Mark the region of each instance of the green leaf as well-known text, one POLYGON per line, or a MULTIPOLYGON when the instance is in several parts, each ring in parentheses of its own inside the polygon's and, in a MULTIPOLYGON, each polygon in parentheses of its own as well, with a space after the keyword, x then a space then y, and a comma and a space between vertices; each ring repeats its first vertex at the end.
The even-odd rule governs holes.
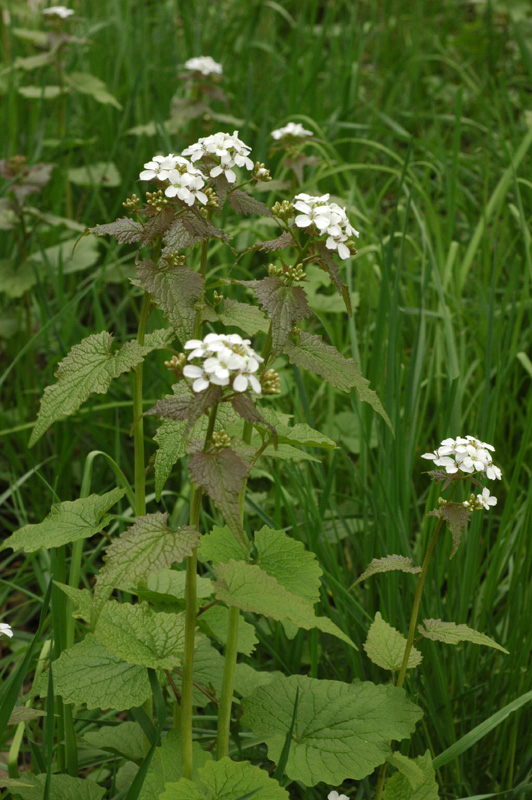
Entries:
POLYGON ((427 516, 434 516, 444 519, 452 536, 452 548, 450 558, 453 558, 461 542, 462 535, 469 521, 471 515, 471 511, 461 503, 457 503, 447 502, 439 508, 428 513, 427 516))
POLYGON ((202 452, 197 452, 192 455, 189 462, 189 469, 192 480, 211 498, 242 547, 247 548, 247 538, 243 528, 240 513, 240 494, 249 473, 250 467, 242 460, 238 454, 229 448, 225 448, 215 452, 208 453, 202 452))
MULTIPOLYGON (((383 620, 380 612, 376 612, 374 621, 369 629, 367 638, 363 647, 371 661, 381 667, 395 672, 401 668, 406 645, 406 639, 402 634, 383 620)), ((415 668, 422 662, 422 654, 412 647, 408 660, 407 668, 415 668)))
MULTIPOLYGON (((139 800, 158 800, 167 783, 178 781, 181 777, 182 772, 181 751, 181 739, 180 732, 174 729, 168 732, 160 747, 155 749, 148 771, 139 796, 139 800)), ((193 755, 194 777, 197 773, 199 768, 212 759, 210 752, 203 750, 198 742, 193 742, 193 755)))
MULTIPOLYGON (((98 785, 96 781, 72 777, 66 774, 55 774, 51 776, 50 800, 102 800, 105 793, 105 788, 98 785)), ((16 787, 16 795, 25 800, 43 800, 47 775, 43 774, 36 775, 29 773, 22 773, 21 777, 25 784, 29 784, 31 788, 16 787)))
POLYGON ((381 558, 372 560, 366 570, 359 577, 353 585, 357 585, 359 583, 376 574, 392 571, 401 571, 414 574, 421 572, 421 567, 413 565, 412 559, 401 555, 391 555, 381 558))
POLYGON ((278 418, 285 415, 279 415, 269 407, 265 407, 260 409, 263 415, 276 429, 279 443, 285 443, 291 445, 321 448, 329 450, 336 449, 337 445, 333 440, 319 431, 315 430, 305 423, 299 423, 292 426, 278 418))
POLYGON ((421 780, 414 785, 412 782, 412 775, 404 772, 405 766, 402 770, 396 762, 395 764, 401 771, 395 774, 388 779, 383 794, 383 800, 438 800, 439 794, 430 752, 427 750, 423 756, 418 757, 409 763, 418 767, 421 773, 421 780))
POLYGON ((36 55, 28 57, 16 57, 13 63, 13 68, 28 71, 52 64, 53 64, 57 57, 57 53, 54 51, 47 51, 49 52, 40 53, 36 55))
POLYGON ((90 73, 74 72, 75 73, 65 74, 65 81, 74 90, 89 95, 98 102, 102 104, 109 104, 121 111, 122 105, 118 102, 114 96, 110 94, 104 82, 90 73))
POLYGON ((322 781, 335 786, 347 779, 360 780, 373 772, 391 753, 389 740, 400 740, 410 736, 422 714, 421 710, 408 699, 403 689, 388 685, 376 685, 367 681, 352 685, 336 681, 318 680, 302 676, 283 676, 260 688, 243 700, 244 712, 242 722, 265 741, 270 759, 277 763, 283 748, 286 733, 290 725, 296 692, 299 687, 299 700, 295 728, 286 769, 287 776, 292 780, 302 781, 307 787, 322 781))
POLYGON ((222 324, 228 327, 232 326, 237 327, 248 335, 253 336, 259 332, 266 333, 269 326, 269 322, 266 316, 261 312, 259 308, 248 303, 243 303, 235 300, 225 299, 223 304, 223 308, 217 311, 218 318, 222 324))
POLYGON ((18 93, 28 99, 48 100, 55 99, 62 94, 67 94, 69 90, 56 85, 49 85, 47 86, 26 86, 18 88, 18 93))
POLYGON ((122 184, 122 179, 116 165, 112 162, 106 161, 102 161, 80 167, 68 169, 68 180, 75 185, 86 187, 101 186, 105 188, 116 188, 122 184))
POLYGON ((87 589, 81 589, 54 581, 54 585, 64 592, 74 605, 74 610, 71 615, 76 619, 80 619, 86 622, 89 622, 92 610, 93 594, 87 589))
POLYGON ((73 347, 69 353, 60 363, 56 372, 57 383, 46 388, 42 397, 40 410, 28 445, 32 446, 53 423, 61 417, 73 414, 92 393, 105 394, 113 379, 135 367, 155 347, 147 345, 141 347, 135 340, 125 343, 116 354, 111 352, 113 337, 106 330, 92 335, 73 347))
POLYGON ((101 608, 113 590, 124 581, 134 586, 146 580, 149 575, 182 560, 192 553, 199 540, 199 532, 187 526, 173 531, 167 527, 168 514, 157 513, 137 518, 134 524, 108 547, 104 558, 105 563, 98 575, 95 586, 92 621, 94 625, 101 608))
POLYGON ((268 685, 278 676, 283 674, 278 671, 262 671, 256 670, 248 664, 242 663, 237 663, 235 674, 235 692, 244 697, 253 693, 258 687, 268 685))
MULTIPOLYGON (((208 609, 199 615, 197 619, 198 626, 201 631, 221 644, 225 646, 227 642, 227 638, 229 611, 225 606, 217 605, 208 609)), ((258 640, 256 634, 254 626, 249 623, 240 615, 238 621, 238 652, 250 656, 254 650, 258 640)))
POLYGON ((281 621, 287 620, 300 628, 308 630, 315 628, 335 636, 355 648, 355 646, 348 636, 341 631, 329 618, 316 616, 312 604, 304 598, 287 591, 278 581, 257 566, 232 560, 225 564, 218 564, 215 569, 218 580, 215 584, 216 597, 228 605, 237 607, 244 611, 256 613, 281 621))
POLYGON ((97 242, 91 238, 86 237, 79 239, 78 237, 70 239, 31 255, 29 259, 37 268, 41 274, 45 274, 45 269, 51 269, 57 273, 70 274, 82 271, 91 267, 96 263, 99 257, 99 250, 97 242))
POLYGON ((12 711, 8 723, 9 725, 13 725, 39 718, 46 715, 46 712, 40 710, 22 706, 16 706, 12 711))
POLYGON ((169 321, 183 345, 193 336, 196 313, 196 306, 202 295, 204 288, 204 280, 200 274, 185 266, 158 266, 149 259, 138 263, 136 270, 136 277, 132 283, 150 293, 157 307, 161 309, 169 321))
POLYGON ((197 776, 194 782, 183 778, 178 783, 167 783, 165 790, 160 796, 160 800, 243 800, 243 798, 252 796, 254 800, 289 800, 289 796, 286 790, 282 788, 277 781, 269 777, 266 771, 246 761, 236 762, 227 757, 217 761, 209 762, 198 770, 197 776))
MULTIPOLYGON (((23 780, 13 779, 6 776, 0 776, 0 787, 10 789, 18 789, 19 787, 26 788, 32 788, 32 784, 28 783, 23 780)), ((15 795, 19 794, 19 792, 16 792, 15 795)), ((27 773, 22 773, 23 776, 27 773)))
MULTIPOLYGON (((151 695, 151 690, 147 668, 129 664, 109 652, 97 639, 93 634, 88 634, 83 641, 64 651, 53 664, 54 693, 62 696, 65 703, 84 704, 90 709, 114 709, 120 711, 139 706, 151 695)), ((47 674, 44 674, 32 693, 45 697, 47 693, 47 674)))
POLYGON ((0 293, 5 293, 9 298, 16 299, 21 297, 37 283, 39 271, 36 265, 28 261, 17 264, 14 259, 0 259, 0 293))
POLYGON ((344 302, 346 310, 349 316, 352 316, 352 312, 351 299, 348 288, 341 278, 339 268, 331 253, 327 248, 324 242, 316 241, 315 246, 319 254, 319 263, 328 273, 334 283, 344 302))
POLYGON ((92 494, 85 498, 53 505, 49 514, 41 523, 27 525, 16 531, 3 542, 1 550, 7 547, 26 552, 34 552, 43 547, 47 548, 58 547, 99 533, 108 525, 112 517, 105 513, 125 495, 125 489, 115 489, 103 495, 92 494))
POLYGON ((319 600, 321 569, 314 553, 307 551, 303 543, 295 540, 283 531, 273 530, 265 526, 254 534, 254 543, 258 554, 256 562, 259 567, 279 582, 285 589, 314 603, 319 600))
POLYGON ((417 764, 415 760, 408 758, 397 751, 393 753, 387 758, 387 762, 399 770, 400 773, 406 777, 411 787, 416 788, 422 784, 424 780, 424 773, 421 767, 417 764))
POLYGON ((363 377, 357 365, 352 359, 344 358, 335 347, 326 344, 320 336, 301 331, 299 335, 299 341, 297 345, 290 341, 286 342, 284 349, 291 362, 320 376, 337 388, 347 392, 354 387, 359 395, 360 399, 370 404, 373 409, 382 417, 392 431, 392 425, 376 393, 369 388, 369 381, 363 377))
POLYGON ((486 635, 475 630, 464 624, 456 624, 453 622, 445 622, 439 619, 425 619, 422 624, 418 625, 418 630, 423 637, 436 641, 440 641, 449 644, 456 645, 463 641, 465 641, 494 648, 508 654, 510 652, 486 635))
MULTIPOLYGON (((144 597, 154 603, 174 603, 178 600, 183 600, 185 596, 186 570, 180 570, 164 569, 148 576, 146 588, 142 587, 137 590, 140 596, 144 597)), ((196 597, 200 599, 213 595, 213 588, 211 580, 203 577, 197 576, 196 581, 196 597)))
POLYGON ((193 706, 205 707, 211 702, 210 698, 198 688, 198 685, 204 688, 211 697, 219 698, 221 694, 222 683, 224 667, 224 660, 222 656, 210 643, 208 639, 203 637, 198 637, 196 647, 194 654, 194 679, 195 685, 193 691, 193 706))
POLYGON ((149 668, 171 670, 180 665, 184 647, 184 637, 185 617, 184 613, 169 613, 155 610, 144 603, 134 605, 112 601, 106 603, 102 608, 94 634, 110 653, 128 663, 149 668))
POLYGON ((82 740, 89 747, 110 752, 123 757, 138 764, 143 760, 145 753, 145 737, 140 725, 135 722, 123 722, 117 725, 104 724, 100 726, 97 731, 91 731, 83 735, 82 740))
POLYGON ((311 313, 304 290, 299 286, 287 286, 278 276, 270 276, 260 281, 241 281, 242 285, 252 288, 261 306, 271 319, 272 325, 272 344, 271 359, 275 360, 281 353, 287 341, 293 326, 311 313))
POLYGON ((144 227, 140 222, 125 217, 116 220, 112 223, 99 225, 93 227, 88 230, 95 235, 99 236, 104 235, 113 235, 119 243, 130 243, 139 241, 142 239, 144 227))
POLYGON ((227 526, 221 527, 215 525, 210 533, 202 536, 198 549, 198 557, 201 562, 210 562, 213 564, 224 563, 232 559, 239 561, 248 559, 250 546, 248 542, 245 547, 235 538, 231 530, 227 526))

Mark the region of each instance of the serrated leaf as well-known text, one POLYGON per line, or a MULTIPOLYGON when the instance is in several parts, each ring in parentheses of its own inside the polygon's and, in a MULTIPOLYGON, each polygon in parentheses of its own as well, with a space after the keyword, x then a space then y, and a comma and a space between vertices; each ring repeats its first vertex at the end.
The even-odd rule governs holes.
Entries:
POLYGON ((161 418, 177 421, 187 420, 184 433, 188 433, 198 419, 220 401, 223 392, 220 386, 210 385, 206 391, 196 393, 184 382, 176 394, 172 396, 168 396, 162 400, 156 402, 154 406, 144 414, 151 415, 161 418))
POLYGON ((97 731, 91 731, 84 734, 81 741, 89 747, 114 753, 136 763, 140 763, 145 755, 145 737, 140 725, 135 722, 122 722, 117 725, 104 724, 99 727, 97 731))
MULTIPOLYGON (((213 639, 225 646, 227 642, 227 636, 229 613, 228 609, 224 606, 216 605, 199 614, 197 620, 199 630, 206 634, 213 639)), ((254 626, 249 623, 240 615, 238 621, 238 652, 250 656, 254 650, 258 640, 256 634, 254 626)))
POLYGON ((265 526, 255 533, 254 542, 258 554, 256 562, 259 567, 277 580, 285 589, 314 603, 318 601, 322 571, 314 553, 307 551, 303 543, 293 539, 283 531, 274 530, 265 526))
MULTIPOLYGON (((95 781, 72 777, 70 775, 53 773, 51 777, 51 785, 49 797, 53 800, 102 800, 105 793, 105 788, 98 785, 95 781)), ((30 788, 18 786, 15 794, 25 800, 43 800, 45 787, 47 778, 46 774, 35 775, 30 773, 22 773, 21 777, 25 785, 29 784, 30 788)))
POLYGON ((229 448, 224 448, 214 453, 197 452, 192 455, 189 462, 189 469, 192 480, 210 497, 237 539, 243 547, 247 548, 247 538, 243 528, 240 513, 240 494, 249 473, 249 466, 242 460, 238 454, 229 448))
POLYGON ((91 335, 73 347, 69 353, 59 364, 56 372, 57 382, 44 390, 39 413, 30 439, 29 446, 33 445, 52 424, 61 417, 73 414, 92 393, 105 394, 113 379, 135 367, 154 348, 147 345, 141 347, 135 340, 125 343, 116 354, 111 351, 113 336, 106 331, 100 333, 91 335))
POLYGON ((145 581, 149 575, 182 560, 191 554, 199 540, 199 532, 187 526, 173 531, 168 528, 167 523, 168 514, 157 513, 138 517, 133 525, 108 547, 104 558, 105 562, 98 575, 95 586, 92 619, 94 625, 101 608, 111 593, 121 582, 126 581, 133 585, 145 581))
MULTIPOLYGON (((160 236, 161 236, 170 228, 175 216, 175 209, 171 206, 166 206, 158 210, 151 206, 148 206, 145 213, 152 212, 147 221, 144 227, 143 238, 143 244, 149 244, 153 242, 160 236)), ((161 262, 162 267, 165 262, 161 262)))
POLYGON ((28 707, 22 706, 16 706, 12 711, 8 723, 9 725, 13 725, 39 718, 46 715, 46 712, 28 707))
MULTIPOLYGON (((146 588, 142 587, 137 590, 139 595, 149 600, 154 603, 174 603, 178 600, 183 600, 185 596, 186 570, 181 570, 164 569, 149 575, 146 584, 146 588)), ((213 593, 212 581, 206 577, 197 576, 196 581, 196 597, 199 599, 210 597, 213 593)))
POLYGON ((355 646, 348 636, 341 631, 329 618, 316 616, 312 604, 304 598, 288 591, 273 577, 257 566, 240 561, 232 560, 226 563, 216 565, 214 570, 219 580, 215 584, 216 597, 228 605, 237 607, 244 611, 256 613, 281 621, 288 621, 300 628, 307 630, 315 628, 335 636, 355 648, 355 646))
POLYGON ((423 783, 424 779, 424 773, 421 767, 417 764, 415 760, 411 759, 396 751, 387 758, 387 762, 397 769, 408 781, 411 787, 415 789, 423 783))
POLYGON ((236 762, 227 757, 217 761, 208 762, 204 767, 199 769, 194 782, 183 778, 176 783, 167 783, 165 790, 160 796, 160 800, 242 800, 247 797, 253 797, 253 800, 289 800, 289 796, 286 790, 281 787, 277 781, 270 777, 266 771, 246 761, 236 762))
POLYGON ((312 786, 321 781, 337 786, 347 779, 360 780, 373 772, 391 753, 389 740, 400 740, 410 736, 423 712, 408 699, 404 690, 396 687, 363 682, 352 685, 336 681, 318 680, 302 676, 281 676, 243 700, 244 712, 242 722, 264 740, 268 748, 268 755, 276 764, 283 749, 286 732, 290 726, 296 693, 299 688, 299 703, 286 771, 289 779, 302 781, 306 786, 312 786))
POLYGON ((383 800, 438 800, 439 794, 430 752, 427 750, 423 756, 418 757, 411 762, 421 770, 422 779, 414 788, 408 775, 399 772, 390 777, 385 786, 383 794, 383 800))
POLYGON ((225 242, 229 241, 229 236, 222 230, 217 228, 198 211, 190 209, 181 214, 179 218, 185 228, 193 238, 195 243, 212 238, 219 239, 225 242))
POLYGON ((448 502, 439 508, 441 517, 446 521, 447 526, 451 533, 452 537, 452 549, 450 559, 454 556, 461 542, 462 535, 469 521, 471 514, 470 510, 459 503, 454 503, 448 502))
POLYGON ((246 421, 256 425, 266 428, 272 436, 274 444, 277 444, 277 436, 275 427, 267 421, 256 406, 251 397, 248 393, 236 393, 231 399, 231 404, 236 414, 246 421))
POLYGON ((198 559, 202 562, 210 562, 213 564, 224 563, 230 560, 248 560, 250 545, 247 541, 245 548, 240 541, 236 539, 229 527, 225 526, 224 527, 214 526, 211 532, 202 536, 198 549, 198 559))
POLYGON ((222 324, 228 327, 233 326, 237 327, 252 337, 259 332, 267 333, 269 322, 267 318, 259 308, 248 303, 243 303, 235 300, 225 299, 223 304, 223 308, 217 311, 218 318, 222 324))
POLYGON ((103 495, 91 494, 86 498, 55 504, 48 515, 41 523, 27 525, 16 531, 3 542, 1 549, 10 548, 27 552, 34 552, 43 547, 49 548, 61 546, 99 533, 108 525, 112 517, 105 513, 125 495, 125 489, 115 489, 103 495))
POLYGON ((249 247, 245 252, 256 251, 270 252, 282 250, 294 246, 294 241, 290 231, 285 231, 275 239, 259 242, 249 247))
POLYGON ((163 241, 165 245, 161 254, 163 259, 175 254, 184 249, 191 247, 196 243, 201 240, 196 237, 185 228, 180 218, 176 218, 163 235, 163 241))
POLYGON ((211 645, 208 639, 202 636, 198 639, 194 655, 194 677, 195 685, 193 691, 193 706, 205 707, 211 701, 209 695, 219 698, 221 693, 224 665, 224 659, 220 653, 211 645), (199 689, 197 685, 202 687, 207 691, 207 695, 199 689))
POLYGON ((74 610, 71 615, 76 619, 80 619, 89 623, 92 608, 93 596, 91 592, 87 589, 81 589, 54 581, 54 585, 64 592, 74 605, 74 610))
POLYGON ((275 360, 282 351, 295 324, 311 314, 311 310, 307 303, 305 291, 299 286, 287 286, 278 276, 270 276, 260 281, 241 281, 243 285, 251 288, 258 300, 261 306, 271 319, 272 325, 272 344, 271 359, 275 360))
POLYGON ((250 695, 258 688, 269 684, 277 677, 283 674, 278 671, 262 671, 256 670, 248 664, 242 663, 237 663, 235 674, 235 692, 244 697, 250 695))
POLYGON ((47 51, 49 52, 40 53, 36 55, 28 57, 16 57, 13 63, 13 68, 28 71, 52 64, 53 64, 57 57, 56 51, 47 51))
POLYGON ((201 275, 185 266, 172 266, 162 265, 158 266, 149 260, 139 262, 136 269, 136 278, 131 283, 149 292, 158 308, 160 308, 169 321, 183 345, 193 336, 196 313, 196 305, 202 295, 204 287, 204 281, 201 275))
MULTIPOLYGON (((129 664, 109 652, 97 639, 93 634, 88 634, 83 641, 64 651, 53 664, 54 692, 63 697, 64 703, 85 704, 88 709, 113 709, 121 711, 142 705, 147 698, 151 696, 151 689, 146 668, 129 664)), ((46 672, 32 692, 46 698, 48 681, 46 672)))
POLYGON ((376 574, 392 571, 400 571, 415 574, 421 572, 421 566, 414 566, 411 558, 395 554, 372 560, 367 568, 359 577, 353 585, 357 585, 359 583, 376 574))
POLYGON ((341 279, 339 268, 331 253, 327 248, 324 242, 316 241, 314 244, 320 256, 319 261, 320 265, 326 270, 339 292, 344 302, 346 310, 349 316, 352 316, 352 312, 351 299, 347 285, 341 279))
MULTIPOLYGON (((160 746, 155 749, 138 800, 158 800, 165 787, 166 783, 177 781, 181 778, 182 771, 181 754, 181 740, 180 731, 170 730, 160 746)), ((211 753, 202 749, 198 742, 193 742, 193 774, 196 775, 199 768, 212 759, 211 753)))
POLYGON ((257 214, 270 217, 273 216, 271 209, 263 203, 242 190, 234 189, 227 196, 228 201, 235 212, 246 214, 257 214))
POLYGON ((98 236, 105 235, 113 235, 119 243, 129 243, 141 241, 143 234, 144 226, 139 222, 127 217, 117 219, 113 223, 98 225, 88 229, 92 233, 98 236))
POLYGON ((359 395, 360 399, 368 403, 384 420, 388 426, 392 429, 391 423, 376 393, 369 388, 369 381, 363 377, 357 365, 352 359, 344 358, 335 347, 326 344, 320 336, 301 331, 297 345, 287 340, 284 350, 292 363, 317 374, 337 388, 347 392, 354 387, 359 395))
POLYGON ((305 423, 298 423, 292 426, 282 419, 283 415, 277 413, 269 407, 263 407, 261 412, 268 422, 276 427, 278 438, 278 442, 298 446, 322 448, 330 450, 336 449, 337 445, 333 440, 324 434, 312 428, 305 423))
POLYGON ((76 91, 89 95, 98 102, 102 104, 109 104, 115 107, 116 109, 121 110, 122 106, 108 90, 104 82, 90 73, 74 72, 65 75, 65 82, 69 85, 76 91))
POLYGON ((156 669, 165 669, 170 670, 181 665, 181 659, 184 648, 184 639, 185 617, 184 613, 169 613, 155 610, 146 604, 132 604, 112 601, 105 603, 101 611, 94 633, 99 642, 104 645, 109 652, 130 664, 156 669))
POLYGON ((107 188, 114 188, 121 185, 122 179, 116 165, 112 162, 104 161, 86 165, 82 167, 68 169, 68 180, 76 185, 85 187, 100 186, 107 188))
MULTIPOLYGON (((380 612, 376 612, 374 620, 368 632, 367 639, 363 646, 371 661, 381 667, 395 672, 401 668, 406 645, 406 639, 401 633, 384 621, 380 612)), ((415 668, 422 662, 422 654, 412 647, 408 660, 407 668, 415 668)))
POLYGON ((436 641, 440 641, 449 644, 456 645, 463 641, 465 641, 494 648, 506 654, 510 654, 507 650, 486 635, 475 630, 464 624, 456 624, 453 622, 446 622, 439 619, 425 619, 422 624, 418 625, 418 630, 420 634, 426 638, 436 641))

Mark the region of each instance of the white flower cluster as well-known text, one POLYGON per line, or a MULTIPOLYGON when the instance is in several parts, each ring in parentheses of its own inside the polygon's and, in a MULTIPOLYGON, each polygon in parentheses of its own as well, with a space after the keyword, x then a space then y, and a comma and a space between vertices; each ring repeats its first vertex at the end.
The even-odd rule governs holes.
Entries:
POLYGON ((165 195, 169 197, 177 197, 191 207, 197 198, 201 203, 206 204, 208 200, 207 196, 201 190, 205 185, 205 178, 202 172, 188 160, 180 156, 170 154, 166 156, 158 155, 144 165, 145 169, 139 175, 140 180, 152 180, 167 181, 169 185, 164 190, 165 195))
POLYGON ((448 474, 454 474, 459 471, 469 474, 476 472, 484 473, 488 479, 501 479, 502 474, 500 468, 494 465, 490 452, 495 450, 492 445, 480 441, 473 436, 467 435, 466 437, 448 438, 442 441, 440 446, 432 453, 425 453, 420 457, 434 461, 435 465, 443 467, 448 474))
POLYGON ((10 625, 6 623, 0 623, 0 635, 5 635, 11 638, 13 637, 13 633, 12 629, 10 625))
POLYGON ((222 65, 214 61, 211 56, 200 56, 189 59, 185 62, 184 67, 189 70, 199 72, 206 76, 212 74, 222 74, 223 70, 222 65))
POLYGON ((346 214, 346 210, 334 202, 329 202, 330 194, 317 197, 301 193, 296 195, 293 202, 294 208, 302 213, 295 217, 295 223, 297 227, 304 228, 315 226, 320 234, 327 234, 326 247, 331 250, 336 250, 341 259, 347 259, 351 253, 345 242, 352 236, 359 237, 359 232, 352 227, 346 214))
POLYGON ((221 132, 199 139, 196 143, 183 150, 183 155, 190 156, 192 163, 207 155, 214 156, 219 159, 219 163, 212 167, 209 174, 213 178, 223 174, 229 183, 235 183, 236 175, 233 170, 233 166, 244 167, 251 171, 255 168, 249 156, 251 148, 238 138, 238 131, 234 131, 232 135, 221 132))
POLYGON ((183 370, 183 375, 193 380, 192 388, 194 392, 201 392, 207 389, 210 384, 221 386, 226 386, 231 383, 233 389, 238 392, 245 392, 249 384, 255 393, 261 394, 261 385, 255 374, 263 360, 250 346, 250 339, 243 339, 239 334, 224 334, 208 333, 203 340, 188 340, 183 349, 192 351, 188 357, 189 361, 195 358, 205 359, 202 366, 186 365, 183 370))
POLYGON ((346 795, 342 794, 341 795, 335 790, 334 790, 329 793, 327 800, 349 800, 349 799, 346 795))
POLYGON ((271 135, 276 141, 289 136, 297 138, 302 138, 312 136, 314 135, 312 131, 307 130, 299 123, 289 122, 287 125, 279 129, 272 131, 271 135))
POLYGON ((64 6, 53 6, 42 10, 43 15, 56 16, 65 19, 74 14, 74 11, 64 6))

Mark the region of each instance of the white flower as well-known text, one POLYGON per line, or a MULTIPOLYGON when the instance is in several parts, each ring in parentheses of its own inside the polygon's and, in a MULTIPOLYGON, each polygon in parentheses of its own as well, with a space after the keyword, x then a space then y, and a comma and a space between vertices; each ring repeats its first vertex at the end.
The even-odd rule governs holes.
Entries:
POLYGON ((477 502, 486 509, 489 510, 490 506, 495 506, 497 503, 497 498, 493 496, 490 496, 490 489, 484 488, 481 494, 476 495, 477 502))
POLYGON ((345 209, 334 202, 329 202, 330 194, 316 197, 300 192, 294 199, 293 207, 302 213, 294 218, 297 227, 304 228, 315 226, 319 234, 326 234, 327 238, 325 243, 328 250, 336 250, 343 261, 350 256, 350 250, 346 243, 351 236, 359 237, 359 233, 350 223, 345 209))
POLYGON ((55 16, 65 19, 74 14, 74 11, 64 6, 53 6, 42 10, 42 13, 46 15, 55 16))
POLYGON ((191 350, 187 360, 198 358, 205 359, 201 367, 187 364, 182 371, 184 376, 194 380, 192 387, 195 392, 204 391, 211 384, 222 386, 227 386, 231 381, 234 391, 243 392, 250 386, 256 394, 261 394, 261 384, 255 375, 264 359, 256 353, 250 345, 250 339, 243 339, 239 334, 220 334, 210 333, 202 340, 193 339, 186 342, 184 346, 184 350, 191 350))
POLYGON ((6 623, 0 623, 0 635, 5 635, 11 638, 12 638, 14 634, 10 625, 6 623))
POLYGON ((172 154, 166 156, 158 155, 154 156, 153 160, 144 164, 145 170, 140 173, 139 178, 142 180, 152 180, 157 179, 163 181, 167 180, 171 171, 174 170, 177 164, 177 157, 172 154))
POLYGON ((459 471, 469 474, 476 472, 484 473, 490 479, 501 479, 502 475, 500 468, 494 465, 492 459, 490 451, 494 451, 494 447, 477 439, 473 436, 467 435, 466 437, 448 438, 442 441, 439 447, 432 453, 425 453, 421 457, 433 461, 438 466, 443 467, 448 474, 454 474, 459 471))
POLYGON ((204 75, 215 74, 222 74, 223 70, 222 65, 214 61, 211 56, 200 56, 189 59, 185 62, 184 67, 189 70, 193 71, 200 72, 204 75))
POLYGON ((289 136, 301 138, 315 135, 310 131, 306 130, 300 123, 289 122, 287 125, 279 129, 272 131, 271 136, 276 140, 289 136))
POLYGON ((201 392, 208 388, 210 383, 215 383, 218 385, 227 385, 229 381, 228 377, 224 382, 220 383, 214 376, 209 376, 202 367, 191 365, 186 365, 183 369, 183 374, 185 377, 193 379, 192 390, 197 393, 201 392))
POLYGON ((183 151, 183 156, 190 156, 191 161, 194 162, 206 156, 212 156, 219 161, 210 171, 210 177, 216 177, 223 173, 229 183, 235 183, 237 174, 233 171, 233 166, 244 167, 250 171, 254 170, 254 165, 249 156, 251 148, 238 138, 238 131, 234 131, 232 135, 221 132, 200 139, 183 151))
POLYGON ((337 791, 335 790, 334 790, 329 793, 327 800, 350 800, 347 796, 343 794, 339 795, 337 791))

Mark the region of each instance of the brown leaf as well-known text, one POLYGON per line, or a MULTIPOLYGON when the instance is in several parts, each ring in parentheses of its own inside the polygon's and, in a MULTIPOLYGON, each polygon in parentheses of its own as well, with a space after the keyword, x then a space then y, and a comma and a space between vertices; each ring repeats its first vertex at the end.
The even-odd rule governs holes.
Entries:
POLYGON ((307 316, 312 313, 307 301, 305 291, 300 286, 287 286, 278 276, 270 276, 260 281, 241 281, 242 285, 250 287, 256 296, 262 308, 266 311, 272 322, 272 347, 271 358, 275 359, 282 351, 287 341, 293 326, 307 316))

